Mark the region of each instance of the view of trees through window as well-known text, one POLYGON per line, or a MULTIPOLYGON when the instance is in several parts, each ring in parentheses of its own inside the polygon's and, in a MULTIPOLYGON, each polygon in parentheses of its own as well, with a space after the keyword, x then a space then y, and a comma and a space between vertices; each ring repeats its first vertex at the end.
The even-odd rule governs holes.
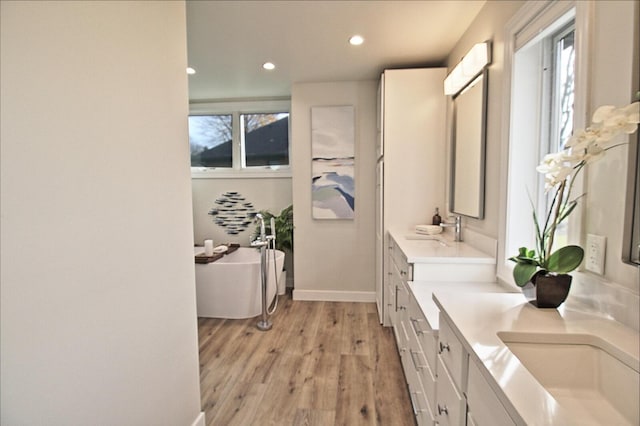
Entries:
POLYGON ((189 116, 189 139, 191 154, 191 167, 232 167, 232 115, 227 115, 189 116))
POLYGON ((189 117, 189 137, 191 153, 191 167, 231 168, 237 165, 236 168, 289 165, 288 145, 289 121, 289 113, 261 113, 241 114, 237 113, 220 115, 195 115, 189 117), (241 158, 234 159, 234 141, 238 141, 240 145, 241 158), (236 118, 240 123, 240 135, 235 135, 233 129, 233 123, 236 118))
MULTIPOLYGON (((569 25, 552 36, 553 92, 550 109, 551 113, 550 127, 551 142, 548 152, 556 152, 564 149, 565 145, 573 131, 574 105, 575 79, 575 34, 574 23, 569 25)), ((555 234, 554 247, 558 248, 567 245, 568 231, 567 222, 563 222, 558 227, 555 234)), ((547 205, 551 204, 551 194, 547 194, 547 205)))

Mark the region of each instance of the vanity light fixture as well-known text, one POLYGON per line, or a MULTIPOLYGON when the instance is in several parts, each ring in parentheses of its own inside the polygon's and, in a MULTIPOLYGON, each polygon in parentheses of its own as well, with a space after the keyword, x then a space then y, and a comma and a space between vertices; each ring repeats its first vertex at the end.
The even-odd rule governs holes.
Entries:
POLYGON ((491 63, 491 49, 490 42, 476 43, 472 48, 455 67, 444 80, 444 91, 445 95, 455 95, 459 92, 479 74, 483 71, 486 66, 491 63))
POLYGON ((352 35, 354 36, 350 37, 349 42, 351 45, 356 46, 362 45, 364 43, 364 39, 362 36, 358 35, 352 35))
POLYGON ((266 70, 271 70, 275 69, 275 65, 271 62, 266 62, 261 66, 266 70))
POLYGON ((196 74, 196 70, 195 69, 191 67, 187 67, 186 69, 186 73, 189 75, 191 75, 196 74))

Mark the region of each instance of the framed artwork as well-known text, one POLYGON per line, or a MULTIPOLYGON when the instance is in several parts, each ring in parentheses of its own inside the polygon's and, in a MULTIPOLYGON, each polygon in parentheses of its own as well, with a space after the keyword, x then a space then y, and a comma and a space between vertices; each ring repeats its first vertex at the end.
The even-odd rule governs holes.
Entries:
POLYGON ((354 168, 355 162, 355 139, 354 106, 324 106, 311 108, 312 180, 312 218, 317 219, 354 219, 355 197, 354 168))

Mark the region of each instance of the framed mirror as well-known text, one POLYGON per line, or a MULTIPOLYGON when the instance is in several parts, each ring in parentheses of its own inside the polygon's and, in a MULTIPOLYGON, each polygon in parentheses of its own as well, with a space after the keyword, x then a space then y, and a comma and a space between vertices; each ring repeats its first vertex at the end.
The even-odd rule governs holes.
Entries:
MULTIPOLYGON (((640 128, 635 133, 630 136, 629 151, 627 186, 625 210, 625 218, 623 236, 623 261, 633 265, 640 265, 640 128)), ((632 101, 640 101, 640 45, 639 37, 640 30, 637 25, 638 19, 636 15, 636 20, 634 39, 634 53, 632 75, 632 101)))
POLYGON ((474 218, 484 219, 485 155, 487 109, 486 105, 488 76, 488 72, 486 69, 458 94, 453 98, 453 119, 450 210, 454 213, 474 218))

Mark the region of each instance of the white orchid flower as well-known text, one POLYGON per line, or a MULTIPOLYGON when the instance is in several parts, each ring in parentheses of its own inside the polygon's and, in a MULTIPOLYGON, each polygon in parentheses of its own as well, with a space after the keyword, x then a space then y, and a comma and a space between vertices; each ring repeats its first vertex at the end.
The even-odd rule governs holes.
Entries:
POLYGON ((593 129, 589 128, 585 130, 581 129, 576 131, 569 139, 565 146, 568 148, 580 149, 584 149, 590 144, 596 141, 598 137, 598 135, 593 129))
POLYGON ((622 108, 621 108, 628 117, 628 121, 631 123, 639 124, 640 122, 640 101, 636 101, 622 108))
POLYGON ((613 114, 616 109, 616 107, 612 105, 603 105, 596 109, 592 117, 592 123, 600 123, 606 120, 613 114))

